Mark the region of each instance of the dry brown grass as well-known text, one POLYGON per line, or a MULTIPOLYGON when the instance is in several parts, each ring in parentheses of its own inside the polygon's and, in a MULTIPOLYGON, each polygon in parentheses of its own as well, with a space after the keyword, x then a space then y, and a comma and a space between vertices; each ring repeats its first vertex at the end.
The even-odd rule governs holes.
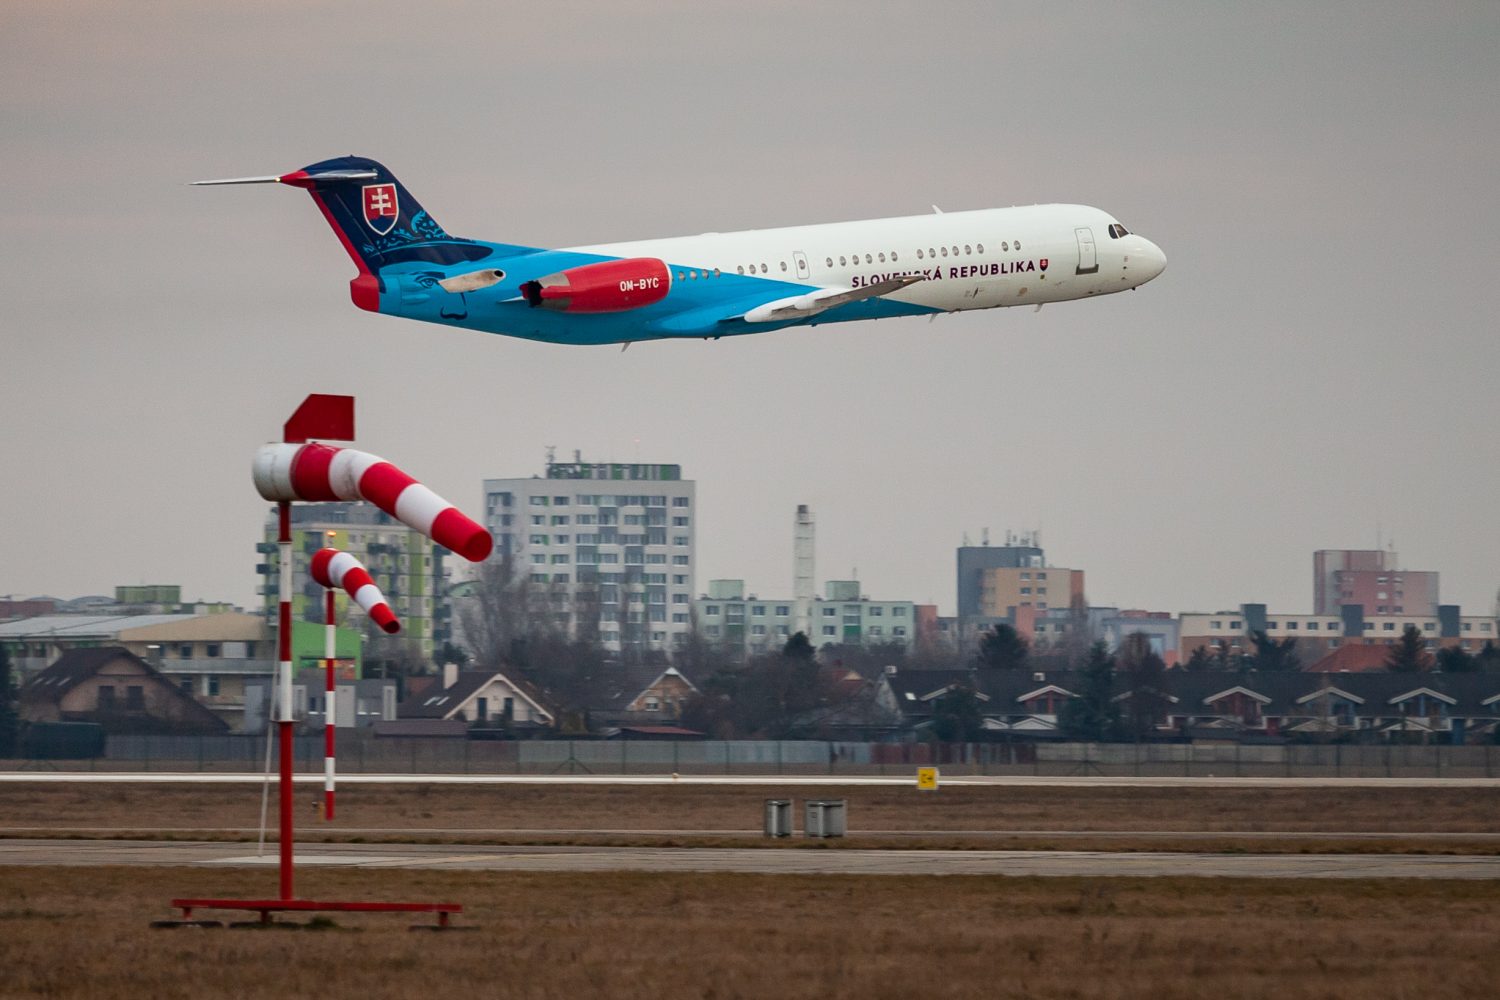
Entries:
POLYGON ((329 1000, 457 996, 677 998, 802 997, 1257 998, 1292 1000, 1492 995, 1500 967, 1500 885, 1483 882, 1308 882, 1171 879, 1046 879, 624 874, 556 875, 508 873, 315 870, 302 873, 305 897, 462 901, 474 934, 408 934, 406 918, 335 914, 336 928, 320 932, 149 930, 148 920, 168 915, 167 899, 175 895, 262 895, 275 884, 272 873, 228 870, 0 868, 0 994, 13 998, 325 997, 329 1000))
MULTIPOLYGON (((759 829, 763 798, 840 798, 849 801, 849 831, 858 846, 1040 847, 1165 850, 1162 832, 1207 832, 1221 836, 1210 842, 1184 836, 1182 849, 1264 850, 1273 842, 1292 850, 1338 849, 1304 834, 1494 834, 1500 827, 1500 789, 1268 789, 1220 787, 1177 789, 1120 789, 1116 787, 947 787, 936 793, 919 793, 910 786, 679 786, 346 786, 339 793, 338 821, 326 824, 314 811, 322 791, 303 785, 297 793, 299 837, 372 840, 457 840, 486 843, 739 844, 759 829), (1282 834, 1275 842, 1244 834, 1282 834), (1065 839, 1037 831, 1069 832, 1065 839)), ((0 786, 0 826, 77 834, 86 831, 148 833, 165 828, 233 837, 260 824, 260 786, 78 784, 74 786, 13 786, 0 786)), ((1352 839, 1369 850, 1493 850, 1499 847, 1483 838, 1387 841, 1352 839)))

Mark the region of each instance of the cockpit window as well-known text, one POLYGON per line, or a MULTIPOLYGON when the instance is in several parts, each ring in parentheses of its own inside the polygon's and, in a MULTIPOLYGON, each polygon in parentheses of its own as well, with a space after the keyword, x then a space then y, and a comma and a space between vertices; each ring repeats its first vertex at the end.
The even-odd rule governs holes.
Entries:
POLYGON ((1115 222, 1108 227, 1108 232, 1111 237, 1117 239, 1129 234, 1125 227, 1115 222))

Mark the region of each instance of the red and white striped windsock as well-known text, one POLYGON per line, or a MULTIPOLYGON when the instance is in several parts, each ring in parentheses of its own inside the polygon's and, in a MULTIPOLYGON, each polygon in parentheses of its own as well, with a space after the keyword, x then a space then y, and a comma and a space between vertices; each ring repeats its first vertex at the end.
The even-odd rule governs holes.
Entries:
POLYGON ((490 553, 494 542, 486 529, 460 512, 456 507, 384 459, 362 451, 316 443, 275 443, 262 446, 256 454, 252 474, 259 494, 268 501, 304 501, 367 500, 405 524, 474 563, 484 560, 490 553))
POLYGON ((326 588, 342 587, 366 612, 371 619, 388 634, 400 631, 400 624, 381 591, 374 583, 370 575, 354 556, 333 548, 323 548, 313 555, 310 566, 310 575, 315 582, 326 588))

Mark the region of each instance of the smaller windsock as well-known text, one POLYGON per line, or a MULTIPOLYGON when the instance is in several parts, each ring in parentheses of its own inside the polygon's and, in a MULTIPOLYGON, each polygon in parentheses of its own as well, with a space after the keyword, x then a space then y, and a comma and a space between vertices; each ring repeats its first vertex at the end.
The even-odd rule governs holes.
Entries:
POLYGON ((354 556, 333 548, 323 548, 313 555, 310 567, 310 573, 314 581, 325 588, 342 587, 365 611, 376 624, 388 634, 400 631, 400 624, 379 588, 375 585, 370 575, 354 556))
POLYGON ((316 443, 274 443, 261 446, 253 464, 253 480, 260 495, 268 501, 302 501, 365 500, 471 562, 481 562, 490 554, 494 542, 488 531, 424 485, 384 459, 362 451, 316 443))

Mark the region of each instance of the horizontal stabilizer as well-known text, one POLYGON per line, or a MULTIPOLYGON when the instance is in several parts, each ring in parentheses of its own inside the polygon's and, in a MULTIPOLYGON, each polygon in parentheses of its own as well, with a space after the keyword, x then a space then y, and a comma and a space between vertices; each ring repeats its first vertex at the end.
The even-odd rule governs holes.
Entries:
POLYGON ((295 186, 307 186, 312 183, 331 183, 373 180, 379 176, 374 170, 330 170, 310 173, 302 171, 281 175, 206 180, 193 182, 192 186, 205 186, 280 183, 286 183, 295 186))
POLYGON ((890 278, 859 288, 827 288, 802 295, 767 302, 748 311, 740 318, 749 323, 786 322, 810 317, 847 303, 882 296, 923 280, 923 275, 907 275, 890 278))

